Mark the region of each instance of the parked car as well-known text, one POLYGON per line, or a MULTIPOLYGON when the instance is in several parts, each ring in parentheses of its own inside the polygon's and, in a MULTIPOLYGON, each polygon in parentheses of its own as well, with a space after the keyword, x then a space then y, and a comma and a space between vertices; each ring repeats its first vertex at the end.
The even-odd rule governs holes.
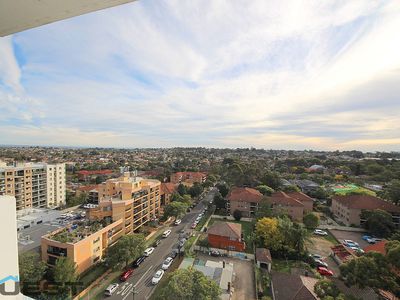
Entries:
POLYGON ((176 257, 178 254, 179 250, 177 249, 173 249, 169 256, 173 258, 177 258, 176 257))
POLYGON ((317 267, 323 267, 327 268, 328 266, 328 264, 327 263, 322 261, 323 260, 318 259, 314 259, 314 262, 317 267))
POLYGON ((125 281, 133 274, 134 270, 133 269, 129 269, 125 271, 120 275, 120 281, 124 282, 125 281))
POLYGON ((160 267, 164 270, 167 270, 171 265, 173 261, 173 258, 171 257, 167 257, 167 258, 162 265, 162 267, 160 267))
POLYGON ((141 256, 135 260, 132 265, 134 268, 140 267, 138 266, 145 260, 146 256, 141 256))
POLYGON ((363 238, 362 239, 366 241, 368 241, 368 240, 373 238, 373 237, 369 235, 365 235, 361 237, 363 238))
POLYGON ((151 247, 147 248, 144 252, 144 256, 148 257, 149 256, 152 254, 155 248, 154 247, 151 247))
POLYGON ((169 236, 171 234, 171 230, 167 230, 165 231, 164 231, 162 236, 165 238, 169 236))
POLYGON ((355 246, 359 248, 359 244, 358 243, 351 240, 344 240, 343 242, 346 246, 351 247, 351 246, 355 246))
POLYGON ((314 234, 322 236, 326 236, 329 234, 325 231, 320 229, 315 229, 314 232, 314 234))
POLYGON ((181 234, 185 234, 185 229, 182 229, 178 232, 181 234))
POLYGON ((181 219, 176 219, 178 220, 175 220, 174 224, 177 225, 181 224, 182 220, 181 222, 181 219))
POLYGON ((155 273, 155 274, 152 279, 152 284, 154 285, 158 284, 161 279, 163 276, 165 272, 163 272, 165 271, 161 269, 159 270, 155 273))
POLYGON ((156 239, 158 240, 155 240, 152 246, 152 247, 156 247, 161 243, 161 239, 156 239))
POLYGON ((221 253, 217 250, 212 250, 208 253, 212 256, 217 257, 221 256, 221 253))
POLYGON ((321 255, 317 254, 309 254, 309 258, 310 257, 314 259, 317 259, 322 260, 323 258, 321 255))
POLYGON ((192 229, 195 229, 197 225, 196 223, 193 223, 191 226, 192 229))
POLYGON ((330 270, 325 267, 317 267, 317 269, 318 273, 324 276, 333 276, 333 271, 330 270))
POLYGON ((105 296, 112 296, 113 293, 118 289, 119 285, 120 284, 114 283, 110 285, 106 288, 104 295, 105 293, 105 296))

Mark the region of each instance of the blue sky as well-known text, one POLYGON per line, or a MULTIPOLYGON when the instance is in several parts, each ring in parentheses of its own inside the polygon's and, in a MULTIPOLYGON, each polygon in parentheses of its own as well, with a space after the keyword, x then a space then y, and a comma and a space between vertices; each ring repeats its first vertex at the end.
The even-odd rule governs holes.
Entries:
POLYGON ((294 1, 239 1, 221 0, 163 1, 147 0, 132 3, 43 26, 0 39, 0 144, 133 147, 207 146, 220 147, 256 147, 280 149, 323 149, 400 150, 400 41, 397 36, 400 29, 400 4, 396 1, 294 1))

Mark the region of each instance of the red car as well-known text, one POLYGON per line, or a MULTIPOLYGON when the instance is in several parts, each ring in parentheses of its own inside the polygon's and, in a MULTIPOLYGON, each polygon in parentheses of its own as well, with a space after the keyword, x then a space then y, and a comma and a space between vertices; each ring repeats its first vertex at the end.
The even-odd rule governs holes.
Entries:
POLYGON ((129 269, 125 271, 120 275, 120 281, 124 282, 125 281, 132 275, 134 270, 133 269, 129 269))
POLYGON ((319 274, 326 276, 333 276, 333 271, 330 270, 324 267, 317 267, 317 272, 318 270, 319 274))

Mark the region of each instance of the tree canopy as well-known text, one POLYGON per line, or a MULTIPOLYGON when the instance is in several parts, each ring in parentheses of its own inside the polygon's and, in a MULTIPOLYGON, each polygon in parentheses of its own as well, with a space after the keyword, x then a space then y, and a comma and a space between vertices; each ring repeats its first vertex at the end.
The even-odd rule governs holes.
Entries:
POLYGON ((160 294, 157 298, 157 300, 171 299, 178 300, 216 300, 220 299, 220 294, 221 292, 219 287, 214 281, 209 279, 202 273, 198 271, 193 268, 187 269, 179 269, 170 274, 168 284, 161 290, 160 294))
POLYGON ((166 206, 165 205, 164 212, 164 216, 169 217, 174 217, 178 218, 185 214, 186 211, 189 205, 186 203, 178 201, 174 201, 176 202, 172 202, 166 206))
POLYGON ((303 218, 303 222, 306 227, 306 228, 310 229, 314 229, 318 227, 319 223, 319 217, 315 214, 311 212, 308 212, 303 218))
POLYGON ((19 255, 19 267, 20 281, 22 285, 22 291, 25 292, 24 287, 25 287, 24 283, 36 283, 40 281, 45 273, 47 269, 47 265, 41 260, 39 254, 31 252, 27 252, 19 255))
POLYGON ((363 211, 361 215, 366 221, 364 224, 365 229, 368 230, 372 234, 379 237, 389 237, 395 231, 395 226, 392 220, 391 214, 383 210, 378 209, 371 211, 363 211))
POLYGON ((255 188, 261 193, 266 196, 270 196, 274 191, 275 190, 270 187, 266 185, 260 185, 255 188))
POLYGON ((128 265, 131 260, 136 258, 142 254, 145 248, 145 240, 143 234, 133 234, 131 235, 127 235, 123 236, 118 240, 116 244, 108 248, 106 254, 106 259, 107 265, 113 268, 113 269, 117 269, 128 265))
POLYGON ((396 204, 400 204, 400 180, 398 179, 393 179, 386 187, 383 192, 383 196, 387 199, 396 204))

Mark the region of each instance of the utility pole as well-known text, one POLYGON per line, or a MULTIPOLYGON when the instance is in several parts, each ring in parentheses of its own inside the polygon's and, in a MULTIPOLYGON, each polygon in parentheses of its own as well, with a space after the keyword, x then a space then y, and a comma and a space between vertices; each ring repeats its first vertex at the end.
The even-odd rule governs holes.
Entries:
POLYGON ((135 290, 136 286, 135 284, 132 288, 132 300, 135 300, 136 288, 135 290))

